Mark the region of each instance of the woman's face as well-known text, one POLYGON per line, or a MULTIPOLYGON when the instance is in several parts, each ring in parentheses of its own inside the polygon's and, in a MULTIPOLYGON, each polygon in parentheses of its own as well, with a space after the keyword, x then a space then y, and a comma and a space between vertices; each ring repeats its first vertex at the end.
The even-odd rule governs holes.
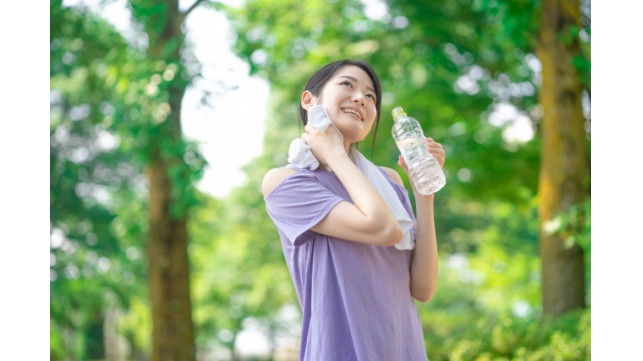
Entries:
POLYGON ((325 85, 319 97, 314 100, 326 109, 333 122, 342 134, 344 138, 345 144, 351 144, 363 140, 369 133, 377 116, 376 103, 376 94, 373 83, 367 73, 358 66, 346 65, 337 70, 325 85))

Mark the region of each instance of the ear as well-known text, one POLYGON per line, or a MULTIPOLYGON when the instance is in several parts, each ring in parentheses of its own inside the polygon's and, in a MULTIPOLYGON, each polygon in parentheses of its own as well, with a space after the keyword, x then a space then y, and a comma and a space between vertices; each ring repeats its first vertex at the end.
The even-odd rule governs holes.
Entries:
POLYGON ((307 111, 313 106, 317 103, 317 101, 313 94, 309 91, 305 90, 302 94, 300 99, 302 108, 303 108, 307 111))

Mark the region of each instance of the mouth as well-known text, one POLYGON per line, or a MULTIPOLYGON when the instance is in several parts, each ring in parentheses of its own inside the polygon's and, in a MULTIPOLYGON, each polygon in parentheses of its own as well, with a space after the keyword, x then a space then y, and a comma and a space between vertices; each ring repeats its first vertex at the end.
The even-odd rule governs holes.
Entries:
POLYGON ((359 120, 362 121, 362 117, 356 110, 348 108, 342 108, 341 111, 345 113, 350 114, 354 116, 359 120))

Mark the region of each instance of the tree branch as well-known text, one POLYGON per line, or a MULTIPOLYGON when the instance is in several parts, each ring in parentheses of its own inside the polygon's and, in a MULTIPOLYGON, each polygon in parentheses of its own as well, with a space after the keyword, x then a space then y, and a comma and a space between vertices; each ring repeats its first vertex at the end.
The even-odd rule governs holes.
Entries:
POLYGON ((202 3, 209 1, 207 0, 196 0, 186 11, 182 12, 181 17, 182 15, 182 19, 184 19, 197 7, 202 3))

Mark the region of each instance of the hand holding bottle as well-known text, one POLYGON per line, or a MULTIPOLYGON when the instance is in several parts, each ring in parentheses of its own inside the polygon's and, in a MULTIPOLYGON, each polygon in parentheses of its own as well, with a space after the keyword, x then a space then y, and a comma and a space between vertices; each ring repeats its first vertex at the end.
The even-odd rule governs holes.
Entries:
POLYGON ((430 138, 431 137, 427 138, 428 145, 428 149, 429 151, 432 155, 438 162, 440 164, 441 168, 443 168, 446 160, 446 152, 442 144, 439 143, 430 138))
MULTIPOLYGON (((446 153, 444 147, 439 143, 435 141, 431 138, 427 136, 427 148, 429 152, 438 162, 443 169, 446 159, 446 153)), ((398 158, 398 165, 408 173, 408 166, 407 166, 403 156, 400 154, 398 158)))
POLYGON ((392 129, 392 134, 394 139, 403 159, 403 167, 407 172, 414 188, 422 195, 430 195, 440 190, 445 185, 446 181, 442 168, 445 160, 445 154, 442 145, 434 141, 430 138, 425 138, 420 123, 415 119, 408 116, 400 106, 392 110, 394 122, 392 129))

